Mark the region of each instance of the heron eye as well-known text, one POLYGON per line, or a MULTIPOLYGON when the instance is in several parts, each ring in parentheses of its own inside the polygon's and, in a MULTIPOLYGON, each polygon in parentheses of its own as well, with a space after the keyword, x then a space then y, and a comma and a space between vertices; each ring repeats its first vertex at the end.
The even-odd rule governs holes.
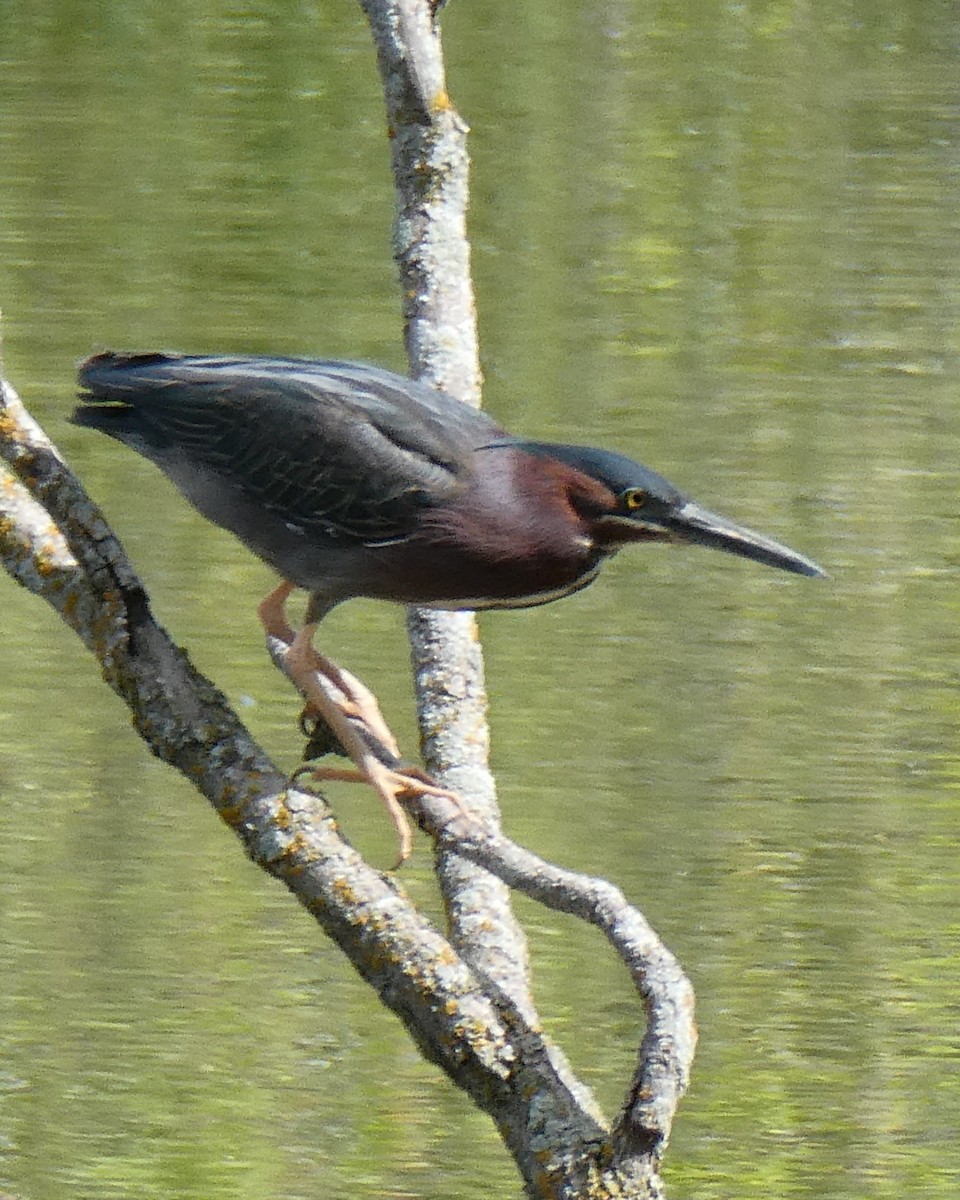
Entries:
POLYGON ((622 500, 625 508, 630 511, 635 511, 643 507, 647 501, 647 494, 642 488, 630 488, 625 491, 622 496, 622 500))

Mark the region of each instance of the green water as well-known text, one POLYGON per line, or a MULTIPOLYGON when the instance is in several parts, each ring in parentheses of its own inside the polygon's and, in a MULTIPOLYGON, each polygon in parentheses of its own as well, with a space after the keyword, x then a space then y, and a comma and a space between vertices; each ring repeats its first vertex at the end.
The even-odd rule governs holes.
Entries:
MULTIPOLYGON (((614 879, 644 908, 697 985, 701 1048, 666 1166, 673 1198, 949 1197, 960 1182, 958 1050, 958 503, 960 14, 948 2, 475 4, 453 0, 444 18, 451 91, 474 132, 472 235, 488 407, 518 432, 615 447, 657 467, 703 502, 788 542, 826 565, 829 581, 801 580, 707 552, 625 552, 587 593, 547 609, 484 617, 495 750, 507 830, 551 859, 614 879)), ((493 1197, 520 1191, 494 1130, 429 1066, 287 895, 252 867, 189 786, 148 756, 80 646, 41 603, 0 578, 0 1187, 30 1200, 70 1197, 493 1197)), ((280 763, 296 762, 295 699, 264 658, 254 609, 271 576, 225 535, 204 524, 143 461, 68 424, 75 362, 96 346, 322 354, 403 366, 389 231, 392 196, 377 74, 365 24, 351 3, 64 3, 0 2, 0 284, 6 371, 113 519, 169 630, 226 692, 280 763)), ((628 981, 593 933, 523 902, 544 1020, 612 1111, 642 1027, 628 981)), ((357 602, 324 623, 324 645, 375 686, 404 744, 416 743, 401 613, 357 602)), ((392 837, 373 799, 353 790, 334 797, 345 831, 378 862, 389 861, 392 837)), ((429 856, 421 844, 406 883, 430 905, 429 856)))

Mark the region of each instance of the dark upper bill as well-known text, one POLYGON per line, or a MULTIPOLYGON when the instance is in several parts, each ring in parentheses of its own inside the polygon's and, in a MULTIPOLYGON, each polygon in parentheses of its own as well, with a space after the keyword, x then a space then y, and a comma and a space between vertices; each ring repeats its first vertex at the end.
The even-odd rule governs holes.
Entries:
POLYGON ((737 524, 690 501, 683 501, 664 523, 672 536, 678 540, 701 545, 734 554, 778 568, 806 576, 822 577, 827 574, 816 563, 786 546, 753 530, 737 524))

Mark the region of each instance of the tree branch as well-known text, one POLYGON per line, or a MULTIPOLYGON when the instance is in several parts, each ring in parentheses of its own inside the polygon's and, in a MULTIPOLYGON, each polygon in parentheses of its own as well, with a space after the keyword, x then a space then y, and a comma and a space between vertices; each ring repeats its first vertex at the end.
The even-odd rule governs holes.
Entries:
POLYGON ((608 1133, 587 1090, 572 1076, 565 1059, 495 980, 479 976, 438 931, 418 913, 395 883, 367 866, 343 839, 318 797, 290 786, 214 689, 154 621, 138 579, 103 517, 7 383, 2 384, 0 448, 22 481, 7 477, 0 491, 0 552, 13 577, 53 605, 99 659, 105 679, 131 706, 135 725, 153 753, 178 768, 206 796, 243 842, 250 856, 286 884, 403 1021, 427 1058, 439 1065, 495 1119, 535 1195, 577 1197, 596 1172, 642 1189, 620 1194, 655 1195, 656 1170, 677 1101, 686 1083, 695 1040, 690 986, 643 918, 611 884, 554 868, 441 799, 422 797, 410 804, 415 817, 447 853, 456 853, 544 904, 597 924, 626 964, 645 1002, 649 1024, 616 1128, 608 1133))
POLYGON ((1 491, 0 555, 13 576, 66 615, 99 660, 105 679, 132 709, 135 727, 153 753, 182 772, 208 799, 243 842, 251 857, 283 882, 335 940, 361 974, 401 1018, 427 1058, 443 1068, 501 1127, 517 1120, 516 1087, 518 1076, 534 1073, 567 1127, 578 1126, 579 1140, 598 1136, 595 1121, 583 1121, 578 1105, 555 1080, 550 1051, 540 1034, 513 1012, 505 1020, 500 1002, 440 933, 416 910, 396 881, 369 867, 342 837, 321 799, 307 790, 291 787, 226 704, 224 697, 189 662, 153 618, 145 596, 119 542, 105 531, 104 519, 53 446, 26 413, 11 385, 4 383, 0 408, 0 451, 21 477, 21 485, 8 478, 1 491), (41 496, 43 511, 60 526, 36 539, 41 496), (51 546, 61 569, 49 570, 51 546), (18 511, 27 515, 26 525, 14 523, 18 511))
MULTIPOLYGON (((399 266, 406 346, 412 373, 465 402, 479 405, 480 379, 476 322, 466 229, 469 165, 466 148, 466 128, 447 95, 439 30, 427 0, 360 0, 373 32, 384 91, 397 201, 395 252, 399 266)), ((488 763, 488 733, 482 656, 473 615, 413 609, 408 618, 424 760, 432 774, 460 794, 478 816, 494 828, 500 824, 495 785, 488 763)), ((438 852, 438 875, 451 927, 451 939, 465 957, 497 984, 532 1021, 537 1019, 530 990, 529 963, 525 938, 511 911, 508 889, 447 848, 438 852)))
MULTIPOLYGON (((491 1115, 517 1162, 531 1197, 660 1196, 659 1161, 689 1072, 695 1041, 690 984, 645 920, 612 884, 546 864, 501 835, 487 756, 482 665, 472 620, 464 614, 411 616, 427 762, 469 800, 473 817, 439 797, 419 797, 408 805, 437 847, 439 875, 452 925, 449 941, 415 909, 396 880, 374 871, 342 837, 322 798, 289 783, 228 707, 222 694, 194 668, 154 619, 144 589, 103 516, 6 382, 0 397, 0 446, 13 474, 0 474, 0 555, 15 580, 49 602, 96 656, 106 681, 129 705, 135 726, 151 752, 177 768, 205 795, 242 841, 248 854, 289 888, 404 1023, 421 1050, 491 1115), (545 1038, 532 1000, 525 941, 509 907, 509 888, 596 925, 623 961, 646 1007, 647 1027, 616 1124, 610 1129, 559 1049, 545 1038)), ((466 235, 466 131, 446 95, 439 42, 427 0, 361 0, 374 30, 388 110, 400 211, 397 234, 408 348, 415 370, 463 398, 475 399, 480 385, 466 235)))

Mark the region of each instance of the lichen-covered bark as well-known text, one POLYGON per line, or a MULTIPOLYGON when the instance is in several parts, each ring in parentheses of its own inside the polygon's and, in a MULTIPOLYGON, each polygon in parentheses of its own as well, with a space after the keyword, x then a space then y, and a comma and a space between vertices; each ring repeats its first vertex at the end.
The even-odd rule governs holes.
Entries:
MULTIPOLYGON (((550 1059, 538 1032, 527 1027, 408 899, 398 881, 370 867, 341 837, 321 798, 289 784, 208 680, 198 673, 154 619, 138 578, 99 512, 53 446, 23 408, 11 385, 4 383, 0 405, 0 449, 20 478, 4 477, 0 495, 0 556, 13 578, 52 604, 81 636, 98 660, 105 679, 130 707, 135 728, 155 755, 177 768, 203 793, 243 842, 249 855, 284 883, 346 953, 358 971, 401 1018, 427 1058, 438 1064, 499 1123, 511 1121, 519 1077, 529 1079, 532 1062, 550 1059), (530 1039, 530 1050, 518 1052, 518 1038, 530 1039)), ((449 805, 433 811, 439 823, 450 816, 449 805)))
POLYGON ((675 960, 614 886, 550 866, 443 799, 423 797, 410 804, 412 814, 443 851, 475 864, 505 887, 517 888, 550 907, 580 916, 598 926, 628 968, 648 1013, 648 1027, 617 1125, 607 1127, 585 1087, 574 1078, 561 1052, 545 1038, 534 1015, 470 963, 410 902, 396 881, 369 867, 343 839, 320 798, 288 784, 211 683, 199 675, 154 619, 141 584, 102 515, 6 383, 0 396, 0 448, 16 474, 0 480, 0 555, 13 578, 50 603, 98 658, 105 680, 129 705, 135 726, 152 752, 181 771, 213 804, 256 861, 286 884, 405 1024, 422 1051, 491 1115, 518 1164, 530 1195, 548 1197, 659 1195, 658 1164, 693 1053, 692 993, 675 960))
MULTIPOLYGON (((92 651, 106 681, 128 704, 134 725, 151 751, 190 779, 242 841, 248 854, 287 886, 402 1021, 423 1053, 490 1114, 516 1161, 529 1196, 556 1199, 660 1196, 659 1163, 692 1061, 695 1039, 692 991, 677 962, 615 886, 546 864, 501 835, 489 769, 481 657, 472 618, 464 614, 413 614, 411 620, 424 742, 428 763, 467 800, 475 819, 438 796, 409 801, 410 813, 433 838, 452 930, 448 938, 417 911, 397 880, 369 867, 343 838, 321 797, 289 784, 208 680, 199 675, 154 619, 147 596, 113 531, 6 382, 0 395, 0 449, 11 470, 0 474, 0 557, 14 580, 48 602, 92 651), (562 1054, 543 1034, 532 996, 525 941, 508 904, 511 889, 596 925, 629 971, 647 1015, 647 1026, 616 1122, 608 1124, 562 1054)), ((440 45, 429 0, 360 0, 373 28, 384 88, 398 197, 397 247, 408 349, 414 371, 466 400, 478 399, 479 377, 466 229, 467 165, 464 128, 446 94, 440 45)), ((282 664, 284 646, 271 648, 282 664)))
MULTIPOLYGON (((397 200, 395 251, 399 269, 406 345, 412 373, 467 403, 480 404, 480 376, 476 323, 466 223, 469 184, 465 126, 447 94, 440 37, 430 5, 423 0, 360 0, 371 24, 385 97, 386 119, 397 200)), ((409 622, 423 757, 432 773, 462 796, 479 818, 494 829, 500 825, 495 786, 488 764, 488 733, 482 655, 472 614, 411 611, 409 622)), ((512 915, 508 890, 497 880, 457 854, 443 848, 438 854, 438 876, 450 921, 451 939, 460 951, 530 1018, 534 1019, 525 936, 512 915)))

